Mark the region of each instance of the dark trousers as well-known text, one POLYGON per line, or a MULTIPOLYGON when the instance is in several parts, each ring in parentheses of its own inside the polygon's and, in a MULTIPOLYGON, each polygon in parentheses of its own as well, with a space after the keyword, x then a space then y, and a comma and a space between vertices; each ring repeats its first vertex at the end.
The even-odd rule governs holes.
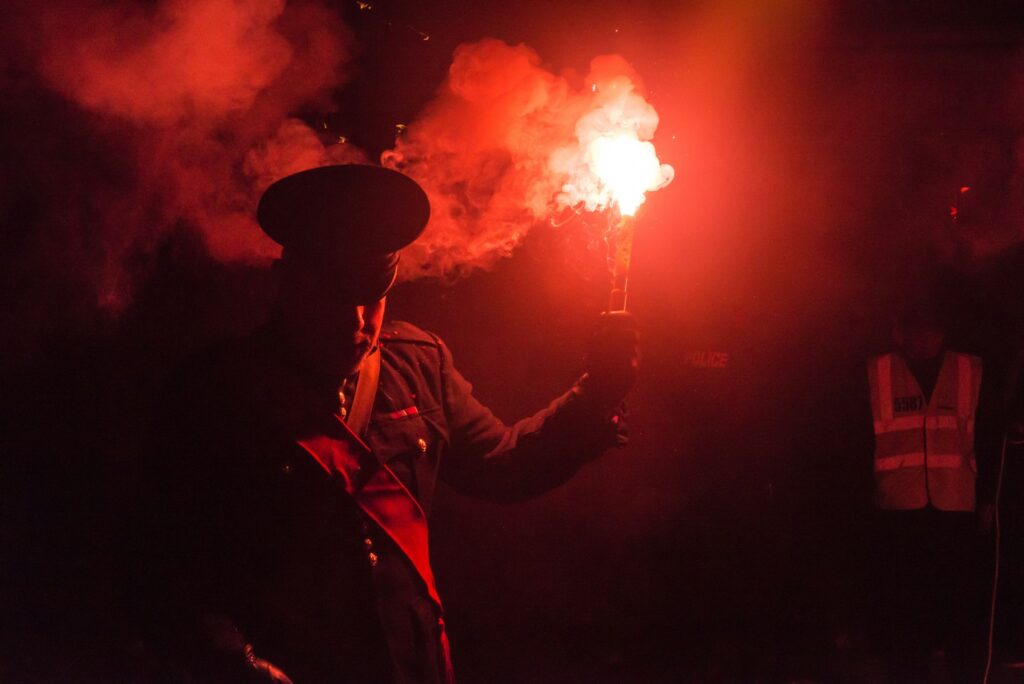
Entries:
POLYGON ((980 680, 984 640, 984 582, 981 570, 981 547, 974 513, 948 512, 928 508, 914 511, 879 511, 877 516, 876 595, 878 599, 876 630, 891 682, 974 682, 980 680))

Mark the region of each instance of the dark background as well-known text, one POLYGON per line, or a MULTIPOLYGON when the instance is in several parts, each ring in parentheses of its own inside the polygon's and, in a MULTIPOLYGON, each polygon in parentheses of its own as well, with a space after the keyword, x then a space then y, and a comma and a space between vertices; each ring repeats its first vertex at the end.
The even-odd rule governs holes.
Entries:
MULTIPOLYGON (((1013 350, 1024 346, 1024 189, 1024 68, 1018 3, 853 2, 806 4, 609 2, 567 3, 510 0, 502 3, 376 2, 371 10, 336 2, 358 45, 354 71, 331 111, 300 112, 309 122, 324 120, 374 156, 392 145, 396 123, 411 122, 441 83, 456 45, 488 36, 532 45, 551 65, 581 70, 595 53, 620 52, 636 66, 661 117, 658 154, 678 170, 674 184, 651 196, 638 221, 630 302, 643 330, 644 372, 631 400, 632 444, 587 467, 572 483, 533 502, 498 506, 440 491, 432 518, 433 558, 449 616, 456 666, 464 682, 767 680, 821 676, 868 658, 870 449, 862 370, 866 355, 884 350, 895 303, 939 286, 956 322, 952 337, 959 349, 984 355, 990 378, 1004 377, 1013 350), (726 368, 697 368, 687 354, 727 352, 726 368)), ((134 301, 116 316, 94 310, 54 261, 21 258, 36 230, 34 187, 54 169, 76 167, 116 177, 120 170, 103 165, 102 142, 60 134, 80 113, 64 101, 36 94, 8 104, 4 162, 21 170, 17 194, 7 186, 3 250, 2 475, 1 483, 2 681, 109 680, 137 646, 118 604, 124 528, 132 514, 146 427, 162 380, 189 352, 225 334, 241 333, 260 321, 272 297, 268 274, 258 267, 213 262, 185 224, 128 266, 137 283, 134 301), (30 107, 53 133, 41 146, 20 145, 16 131, 30 107)), ((460 282, 403 284, 388 300, 393 314, 441 334, 484 402, 509 421, 537 409, 576 379, 590 326, 606 302, 607 282, 579 263, 570 241, 555 229, 539 225, 512 258, 460 282)), ((1009 619, 998 640, 1004 656, 1024 655, 1009 619)), ((1020 484, 1010 478, 1006 497, 1020 498, 1020 484)), ((1008 615, 1016 608, 1013 590, 1003 596, 1008 615)))

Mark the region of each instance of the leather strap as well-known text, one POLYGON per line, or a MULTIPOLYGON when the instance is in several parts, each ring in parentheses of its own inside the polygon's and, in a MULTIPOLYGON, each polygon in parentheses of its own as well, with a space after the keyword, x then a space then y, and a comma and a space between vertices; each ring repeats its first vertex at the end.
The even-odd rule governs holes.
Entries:
POLYGON ((347 424, 351 431, 359 436, 364 436, 369 424, 379 383, 381 363, 381 354, 378 346, 365 358, 357 382, 352 404, 347 417, 347 424))

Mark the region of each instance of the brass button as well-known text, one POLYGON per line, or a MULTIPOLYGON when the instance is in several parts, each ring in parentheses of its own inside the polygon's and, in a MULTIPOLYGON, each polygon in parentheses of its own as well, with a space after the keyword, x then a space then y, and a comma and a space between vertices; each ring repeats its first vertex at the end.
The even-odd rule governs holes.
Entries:
POLYGON ((373 547, 373 540, 368 537, 363 540, 364 546, 367 551, 371 551, 373 547))
POLYGON ((282 466, 282 470, 283 474, 288 475, 290 475, 293 471, 293 466, 289 463, 287 463, 282 466))
POLYGON ((339 412, 342 419, 347 418, 347 409, 343 406, 342 405, 339 412))
POLYGON ((417 441, 417 445, 421 453, 422 454, 426 454, 428 445, 425 439, 419 438, 417 441))
POLYGON ((379 557, 376 553, 372 551, 368 553, 368 559, 371 567, 376 567, 379 561, 379 557))

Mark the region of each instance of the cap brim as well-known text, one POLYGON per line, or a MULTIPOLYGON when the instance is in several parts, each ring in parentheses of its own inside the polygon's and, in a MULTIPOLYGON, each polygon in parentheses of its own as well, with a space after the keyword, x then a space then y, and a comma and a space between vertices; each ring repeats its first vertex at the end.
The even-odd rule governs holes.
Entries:
POLYGON ((267 189, 259 202, 257 217, 261 228, 290 254, 315 256, 319 259, 338 258, 342 263, 395 252, 413 242, 425 228, 431 212, 426 193, 415 181, 396 171, 372 165, 336 165, 310 169, 279 180, 267 189))

